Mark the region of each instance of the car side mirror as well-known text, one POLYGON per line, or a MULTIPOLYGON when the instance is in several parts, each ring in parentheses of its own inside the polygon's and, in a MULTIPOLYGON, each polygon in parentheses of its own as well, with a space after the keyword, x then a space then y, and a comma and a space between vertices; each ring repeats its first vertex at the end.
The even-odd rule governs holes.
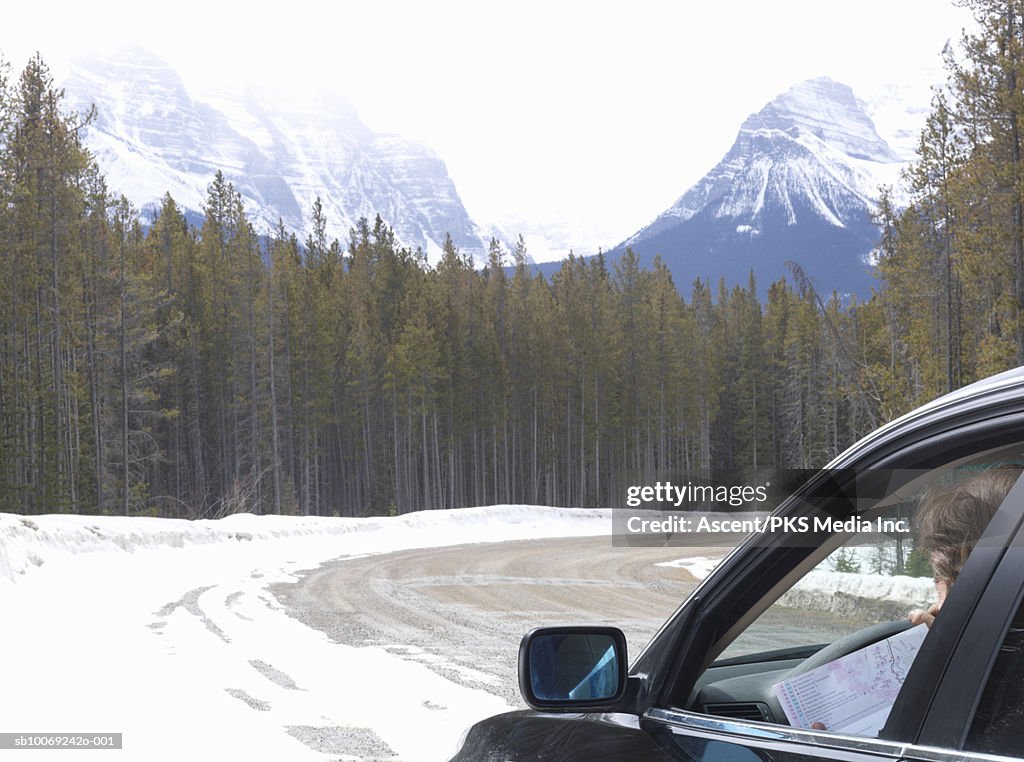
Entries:
POLYGON ((534 629, 523 638, 519 654, 519 680, 521 693, 529 707, 541 711, 578 711, 607 708, 619 701, 625 693, 627 672, 626 640, 622 631, 613 627, 595 626, 591 627, 554 627, 534 629))

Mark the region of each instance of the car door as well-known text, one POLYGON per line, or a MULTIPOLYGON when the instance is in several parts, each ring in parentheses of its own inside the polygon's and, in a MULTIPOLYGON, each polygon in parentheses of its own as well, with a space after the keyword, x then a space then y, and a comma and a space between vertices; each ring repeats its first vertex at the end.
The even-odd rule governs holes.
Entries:
POLYGON ((649 709, 640 725, 680 760, 764 760, 904 760, 922 762, 1002 758, 1019 759, 1024 753, 1024 528, 1024 479, 1020 479, 1007 496, 963 570, 914 665, 880 739, 804 730, 666 708, 649 709))
POLYGON ((676 759, 692 762, 810 762, 824 760, 842 760, 846 762, 876 762, 901 760, 905 746, 895 742, 777 726, 756 725, 740 721, 727 720, 671 709, 651 709, 640 724, 676 759))
MULTIPOLYGON (((812 760, 817 759, 870 760, 950 760, 955 749, 971 751, 969 739, 974 739, 976 752, 1024 755, 1024 748, 1012 748, 1016 736, 998 746, 984 739, 975 716, 987 707, 989 717, 1001 698, 1018 719, 1024 715, 1024 707, 1006 698, 1006 684, 986 689, 988 674, 1004 672, 1007 667, 992 668, 1001 655, 1021 671, 1015 685, 1024 684, 1024 657, 1019 658, 1024 632, 1024 615, 1019 613, 1024 575, 1024 550, 1019 530, 1024 512, 1024 479, 1010 491, 954 587, 937 624, 921 649, 883 733, 878 739, 799 729, 736 718, 723 718, 678 708, 684 704, 651 707, 644 713, 641 726, 667 750, 686 760, 812 760)), ((1000 435, 975 439, 979 443, 1006 443, 1000 435)), ((934 443, 918 441, 916 449, 932 450, 934 443)), ((975 756, 960 750, 958 758, 969 759, 975 756)))

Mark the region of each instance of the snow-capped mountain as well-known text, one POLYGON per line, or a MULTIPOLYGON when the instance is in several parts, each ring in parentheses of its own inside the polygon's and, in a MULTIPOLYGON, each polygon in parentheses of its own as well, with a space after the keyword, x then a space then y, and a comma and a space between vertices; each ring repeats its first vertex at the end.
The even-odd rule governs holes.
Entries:
POLYGON ((631 246, 647 262, 659 253, 672 271, 678 285, 685 290, 696 277, 745 284, 752 268, 762 288, 786 274, 785 261, 794 260, 816 281, 820 290, 867 295, 873 281, 868 258, 877 241, 877 230, 870 217, 882 185, 896 186, 907 156, 897 154, 878 133, 863 104, 847 86, 822 77, 795 85, 746 119, 726 156, 667 210, 619 247, 631 246))
POLYGON ((420 248, 435 262, 447 233, 462 252, 481 258, 485 249, 478 230, 465 209, 443 162, 429 147, 394 135, 376 134, 363 123, 347 100, 324 93, 307 99, 250 87, 234 92, 190 94, 179 75, 159 58, 137 48, 129 48, 77 59, 64 86, 69 105, 82 111, 95 103, 98 116, 85 137, 113 191, 124 194, 150 216, 167 191, 186 209, 201 213, 208 186, 217 170, 222 170, 243 197, 249 217, 260 233, 276 228, 279 216, 302 240, 309 231, 308 219, 316 196, 321 197, 330 235, 344 242, 360 216, 372 220, 378 212, 405 245, 420 248))

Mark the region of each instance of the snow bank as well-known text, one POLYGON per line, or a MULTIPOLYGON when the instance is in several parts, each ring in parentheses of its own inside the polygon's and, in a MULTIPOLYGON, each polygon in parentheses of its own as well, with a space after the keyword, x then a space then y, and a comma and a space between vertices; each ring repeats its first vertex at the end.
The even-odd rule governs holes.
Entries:
MULTIPOLYGON (((927 608, 935 598, 934 582, 931 578, 862 571, 881 563, 883 568, 890 568, 896 552, 892 543, 881 544, 847 545, 834 552, 817 568, 809 573, 781 599, 781 604, 840 613, 857 611, 868 602, 874 602, 881 617, 902 611, 908 607, 927 608), (854 570, 837 570, 841 558, 854 566, 854 570)), ((906 542, 904 552, 909 553, 910 543, 906 542)), ((902 616, 896 613, 895 618, 902 616)))
POLYGON ((611 511, 606 509, 581 509, 512 505, 418 512, 395 517, 348 518, 236 515, 217 520, 190 520, 132 517, 57 515, 23 516, 0 513, 0 579, 13 581, 45 563, 81 554, 100 552, 134 552, 220 544, 225 546, 273 540, 306 540, 326 545, 339 556, 408 548, 548 537, 592 535, 611 532, 611 511))
POLYGON ((702 580, 709 575, 722 559, 720 558, 711 558, 700 556, 702 557, 684 558, 654 564, 659 567, 680 568, 685 570, 697 579, 702 580))
MULTIPOLYGON (((876 602, 883 617, 891 611, 901 612, 908 607, 926 608, 935 598, 934 582, 930 578, 880 574, 840 572, 823 569, 815 569, 808 573, 778 601, 782 605, 838 613, 863 611, 866 602, 876 602)), ((719 558, 694 557, 678 559, 657 564, 659 566, 682 568, 700 580, 709 575, 722 559, 719 558)), ((867 558, 870 549, 851 548, 850 550, 867 558)), ((903 615, 897 613, 896 619, 903 615)))
POLYGON ((840 613, 847 609, 856 610, 859 601, 874 601, 894 604, 899 610, 907 608, 926 608, 935 599, 935 588, 933 579, 900 575, 866 574, 816 570, 809 573, 780 600, 782 604, 840 613))

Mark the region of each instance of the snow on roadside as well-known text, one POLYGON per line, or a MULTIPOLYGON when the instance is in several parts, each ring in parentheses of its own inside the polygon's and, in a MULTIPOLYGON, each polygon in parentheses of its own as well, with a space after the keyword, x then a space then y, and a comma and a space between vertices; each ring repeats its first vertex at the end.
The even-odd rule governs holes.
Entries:
POLYGON ((574 509, 511 505, 480 508, 426 511, 394 517, 348 518, 234 515, 218 520, 188 520, 141 517, 92 517, 58 514, 23 516, 0 513, 0 579, 12 580, 47 561, 90 552, 155 550, 227 543, 304 538, 328 543, 340 555, 382 552, 421 547, 436 547, 454 544, 611 533, 611 511, 607 509, 574 509))
POLYGON ((721 562, 722 558, 692 557, 694 558, 682 558, 654 564, 659 567, 680 568, 685 570, 698 580, 702 580, 709 575, 712 570, 721 562))
POLYGON ((816 608, 826 608, 832 611, 844 597, 889 602, 912 608, 926 608, 935 599, 935 585, 931 578, 896 575, 870 574, 815 570, 808 573, 787 595, 789 604, 810 606, 817 600, 816 608))
MULTIPOLYGON (((345 646, 287 616, 267 587, 296 579, 296 573, 332 559, 408 549, 507 540, 610 534, 611 511, 500 506, 413 514, 390 518, 342 519, 238 515, 215 521, 49 515, 26 517, 0 514, 0 603, 6 625, 0 646, 4 690, 0 692, 0 732, 124 732, 122 759, 260 759, 313 760, 359 758, 447 759, 463 729, 477 720, 511 708, 494 695, 455 684, 421 664, 378 648, 345 646), (363 744, 355 757, 346 756, 354 738, 363 744)), ((43 758, 63 751, 37 751, 43 758)))
MULTIPOLYGON (((931 578, 856 572, 842 572, 819 568, 808 573, 787 593, 779 600, 781 604, 821 610, 836 611, 847 608, 851 598, 879 601, 910 607, 925 608, 934 600, 935 594, 934 582, 931 578)), ((697 579, 702 580, 710 574, 722 559, 700 557, 684 558, 658 563, 657 565, 685 569, 697 579)), ((857 557, 869 558, 872 549, 855 547, 850 549, 857 557)), ((827 559, 822 566, 826 567, 832 563, 827 559)))

